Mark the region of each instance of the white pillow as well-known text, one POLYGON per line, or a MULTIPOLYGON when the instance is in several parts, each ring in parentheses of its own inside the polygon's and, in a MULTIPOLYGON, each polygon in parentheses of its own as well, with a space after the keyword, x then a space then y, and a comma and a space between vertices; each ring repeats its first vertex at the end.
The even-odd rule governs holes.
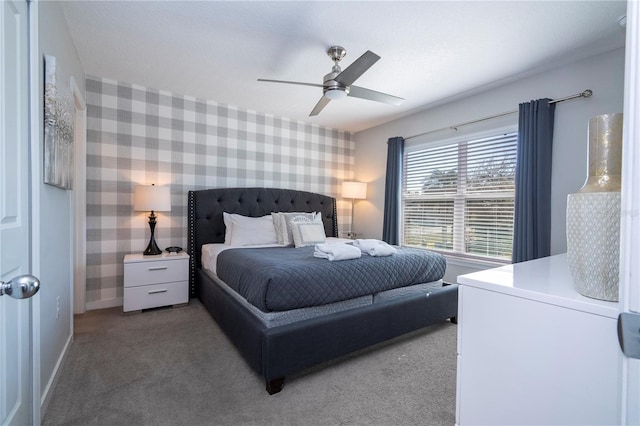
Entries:
POLYGON ((227 229, 230 230, 230 237, 228 241, 225 235, 225 243, 234 246, 254 245, 263 244, 276 244, 278 240, 275 231, 272 218, 268 215, 256 218, 239 215, 230 214, 228 218, 230 225, 227 229))
POLYGON ((327 242, 323 224, 316 222, 294 222, 291 223, 291 227, 294 243, 296 248, 319 244, 327 242))
POLYGON ((278 239, 278 243, 285 246, 289 246, 294 244, 291 228, 291 221, 299 221, 316 222, 322 224, 321 213, 317 212, 310 213, 302 212, 292 212, 284 213, 281 212, 277 213, 272 213, 273 221, 278 239))
POLYGON ((232 216, 240 216, 238 215, 231 214, 224 212, 223 213, 223 219, 225 226, 225 238, 224 243, 228 245, 232 244, 231 243, 231 230, 232 226, 231 219, 232 216))
POLYGON ((272 218, 277 237, 278 241, 278 244, 284 244, 283 241, 283 234, 286 234, 284 226, 284 213, 271 213, 272 218))

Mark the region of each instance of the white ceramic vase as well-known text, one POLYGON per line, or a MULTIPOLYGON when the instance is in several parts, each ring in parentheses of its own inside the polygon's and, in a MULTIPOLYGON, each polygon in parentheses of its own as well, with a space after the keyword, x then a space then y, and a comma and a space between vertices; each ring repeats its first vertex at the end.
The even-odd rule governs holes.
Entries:
POLYGON ((589 172, 585 184, 578 192, 568 195, 566 216, 567 236, 567 259, 576 290, 584 296, 609 301, 617 301, 619 284, 620 197, 622 144, 622 129, 623 113, 600 115, 589 120, 589 147, 588 154, 589 172))

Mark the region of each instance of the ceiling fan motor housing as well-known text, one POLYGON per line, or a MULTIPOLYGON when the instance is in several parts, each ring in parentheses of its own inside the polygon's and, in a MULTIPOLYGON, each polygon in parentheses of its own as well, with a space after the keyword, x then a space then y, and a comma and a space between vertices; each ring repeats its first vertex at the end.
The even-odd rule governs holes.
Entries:
POLYGON ((337 75, 341 72, 340 68, 336 65, 331 73, 324 76, 323 89, 323 94, 327 96, 332 99, 336 99, 346 97, 349 93, 349 87, 342 84, 334 80, 337 75), (337 70, 334 69, 337 67, 337 70))
POLYGON ((324 76, 323 83, 323 94, 332 100, 344 98, 349 94, 349 87, 342 84, 334 80, 342 71, 338 63, 346 54, 346 49, 341 46, 331 46, 327 51, 327 55, 334 61, 334 65, 332 68, 332 72, 324 76))

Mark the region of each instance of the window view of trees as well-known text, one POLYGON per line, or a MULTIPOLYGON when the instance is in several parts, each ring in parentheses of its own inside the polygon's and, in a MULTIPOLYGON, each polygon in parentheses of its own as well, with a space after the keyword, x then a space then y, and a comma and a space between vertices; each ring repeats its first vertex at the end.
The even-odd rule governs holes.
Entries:
POLYGON ((490 200, 467 200, 465 223, 465 253, 474 254, 485 256, 510 259, 512 251, 514 210, 514 198, 506 198, 501 200, 496 199, 490 200))
POLYGON ((460 142, 409 152, 405 156, 403 187, 403 245, 421 247, 463 254, 505 259, 511 259, 513 230, 514 190, 517 133, 509 133, 481 139, 460 142))
POLYGON ((436 201, 412 200, 405 203, 405 212, 404 235, 404 245, 449 250, 453 250, 453 217, 454 205, 453 201, 436 201))

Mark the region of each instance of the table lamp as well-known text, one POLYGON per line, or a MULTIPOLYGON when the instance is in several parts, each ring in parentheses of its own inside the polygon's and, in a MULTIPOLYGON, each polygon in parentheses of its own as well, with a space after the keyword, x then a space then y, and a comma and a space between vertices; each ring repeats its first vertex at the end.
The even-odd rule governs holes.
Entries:
POLYGON ((149 244, 142 255, 158 255, 162 253, 155 241, 154 234, 156 222, 155 211, 170 211, 171 207, 170 192, 169 187, 165 186, 145 185, 140 185, 135 188, 134 195, 134 211, 150 211, 149 222, 151 233, 149 244))
POLYGON ((353 231, 354 209, 354 203, 356 199, 366 199, 367 184, 362 182, 348 181, 344 181, 342 184, 342 198, 351 198, 351 231, 346 235, 350 238, 354 238, 356 234, 353 231))

